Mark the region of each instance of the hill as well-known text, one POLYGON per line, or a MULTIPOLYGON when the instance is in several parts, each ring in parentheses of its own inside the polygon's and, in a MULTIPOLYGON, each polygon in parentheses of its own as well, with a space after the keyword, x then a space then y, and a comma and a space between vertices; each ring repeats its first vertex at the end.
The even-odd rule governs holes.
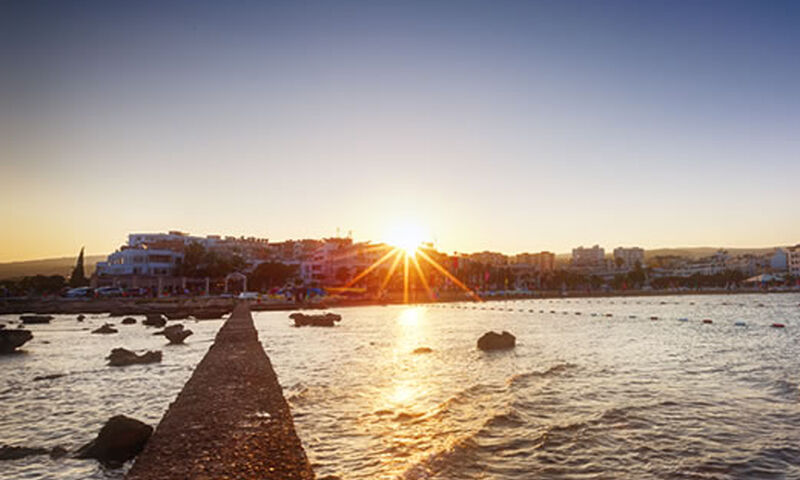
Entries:
MULTIPOLYGON (((0 279, 5 279, 36 275, 58 275, 69 276, 75 264, 77 256, 66 257, 24 261, 0 263, 0 279)), ((86 255, 84 261, 86 276, 92 275, 96 262, 105 260, 108 255, 86 255)))

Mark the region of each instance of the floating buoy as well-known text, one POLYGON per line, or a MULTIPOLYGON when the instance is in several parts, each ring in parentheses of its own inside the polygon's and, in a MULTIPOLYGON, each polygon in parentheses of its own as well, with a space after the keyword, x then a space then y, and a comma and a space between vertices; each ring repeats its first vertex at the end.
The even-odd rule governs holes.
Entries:
POLYGON ((746 323, 743 321, 737 321, 733 324, 736 326, 746 326, 746 323))
POLYGON ((703 322, 705 324, 710 324, 714 322, 710 319, 703 319, 702 323, 703 322))
POLYGON ((775 322, 777 323, 772 323, 771 327, 774 328, 785 328, 785 324, 775 322))
POLYGON ((591 313, 592 318, 593 317, 595 317, 598 315, 595 313, 591 313))
POLYGON ((684 318, 686 317, 682 318, 677 319, 681 322, 688 322, 688 318, 684 318))
POLYGON ((660 318, 656 316, 652 316, 651 315, 650 320, 657 320, 660 318))
POLYGON ((636 318, 636 315, 629 315, 629 318, 636 318))
POLYGON ((606 317, 610 317, 614 316, 610 313, 605 314, 606 317))

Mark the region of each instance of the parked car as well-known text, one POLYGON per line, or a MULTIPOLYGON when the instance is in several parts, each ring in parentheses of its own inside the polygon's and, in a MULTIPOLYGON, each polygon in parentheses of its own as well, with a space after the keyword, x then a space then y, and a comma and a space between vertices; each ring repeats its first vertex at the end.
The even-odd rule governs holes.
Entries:
POLYGON ((65 297, 70 298, 75 298, 90 297, 94 295, 94 290, 90 287, 77 287, 79 288, 74 288, 67 290, 64 294, 65 297))
POLYGON ((98 297, 118 297, 123 296, 124 292, 122 288, 118 287, 100 287, 95 290, 95 295, 98 297))

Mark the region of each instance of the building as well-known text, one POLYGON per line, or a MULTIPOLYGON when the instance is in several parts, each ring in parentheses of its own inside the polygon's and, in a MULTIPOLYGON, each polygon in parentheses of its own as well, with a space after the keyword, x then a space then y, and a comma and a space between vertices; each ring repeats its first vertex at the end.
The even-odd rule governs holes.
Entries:
POLYGON ((786 249, 787 263, 787 269, 790 275, 796 276, 800 276, 800 244, 796 245, 796 246, 786 249))
POLYGON ((637 247, 628 248, 620 247, 614 248, 613 255, 615 264, 621 268, 630 269, 634 268, 638 265, 643 268, 644 264, 644 249, 637 247))
POLYGON ((184 258, 183 252, 164 249, 153 249, 124 246, 119 250, 109 255, 106 261, 97 263, 95 272, 99 276, 173 276, 184 258))
POLYGON ((578 247, 572 250, 572 266, 580 268, 603 268, 606 266, 605 261, 605 250, 597 245, 590 248, 578 247))
POLYGON ((522 253, 514 256, 511 262, 512 266, 520 268, 527 267, 534 271, 541 273, 554 271, 555 265, 555 254, 550 252, 543 251, 539 253, 522 253))
POLYGON ((482 252, 461 255, 463 258, 467 258, 469 261, 495 267, 503 267, 509 264, 509 260, 508 256, 497 252, 484 251, 482 252))
POLYGON ((770 267, 773 271, 780 272, 785 272, 788 268, 788 256, 786 250, 782 248, 778 248, 775 252, 770 258, 770 267))

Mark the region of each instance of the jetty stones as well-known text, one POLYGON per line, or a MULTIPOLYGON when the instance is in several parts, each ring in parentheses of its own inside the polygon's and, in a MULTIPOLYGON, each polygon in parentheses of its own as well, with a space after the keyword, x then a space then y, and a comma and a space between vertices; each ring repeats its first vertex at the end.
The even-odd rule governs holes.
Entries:
POLYGON ((304 314, 299 312, 289 314, 289 318, 293 319, 296 327, 309 326, 329 327, 333 327, 335 323, 341 321, 341 315, 330 313, 311 315, 304 314))
POLYGON ((114 348, 107 358, 110 366, 124 366, 136 364, 140 364, 157 363, 162 361, 162 351, 148 351, 140 355, 132 351, 122 348, 114 348))
POLYGON ((161 332, 157 332, 157 334, 162 334, 168 339, 171 344, 182 344, 187 337, 193 334, 192 330, 185 329, 183 324, 176 324, 165 328, 161 332))
POLYGON ((3 328, 0 328, 0 354, 4 354, 11 353, 34 337, 31 331, 23 329, 17 329, 11 330, 3 328))
POLYGON ((122 415, 118 415, 109 419, 99 432, 96 438, 79 449, 75 458, 95 458, 108 467, 118 468, 141 452, 153 431, 152 427, 138 420, 122 415))
POLYGON ((91 331, 92 334, 111 334, 118 333, 118 330, 114 328, 115 327, 111 324, 107 323, 102 326, 96 329, 91 331))
POLYGON ((486 333, 478 339, 477 344, 478 349, 486 351, 493 350, 501 350, 510 349, 515 347, 516 340, 515 336, 505 330, 501 334, 491 331, 486 333))
POLYGON ((51 315, 40 315, 36 314, 34 315, 21 315, 20 318, 23 324, 45 324, 49 323, 54 317, 51 315))
POLYGON ((159 314, 147 314, 145 320, 141 323, 146 326, 151 326, 161 328, 165 326, 167 322, 163 315, 159 314))

